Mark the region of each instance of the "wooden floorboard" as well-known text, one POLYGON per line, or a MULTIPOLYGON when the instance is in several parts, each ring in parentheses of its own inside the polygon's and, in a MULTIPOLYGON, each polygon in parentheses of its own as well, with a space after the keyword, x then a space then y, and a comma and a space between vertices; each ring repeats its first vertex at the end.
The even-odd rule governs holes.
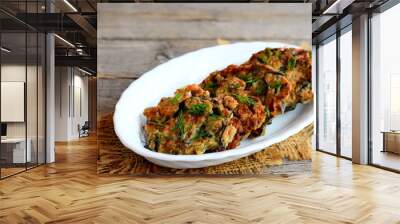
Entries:
POLYGON ((56 163, 39 167, 21 174, 0 181, 0 223, 210 223, 400 223, 400 175, 372 167, 366 166, 354 165, 349 161, 321 153, 314 153, 313 173, 286 177, 272 175, 260 177, 209 178, 199 177, 161 177, 153 178, 121 176, 104 177, 96 175, 96 165, 97 153, 95 138, 86 138, 79 141, 57 144, 56 155, 56 163))

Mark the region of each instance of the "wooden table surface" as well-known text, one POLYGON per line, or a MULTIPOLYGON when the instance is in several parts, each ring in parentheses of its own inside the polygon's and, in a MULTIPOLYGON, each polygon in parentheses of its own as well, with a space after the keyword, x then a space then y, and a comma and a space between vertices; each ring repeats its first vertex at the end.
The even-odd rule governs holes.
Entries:
POLYGON ((230 3, 194 4, 170 3, 116 4, 100 3, 98 8, 98 115, 114 111, 114 107, 122 91, 133 81, 147 71, 170 59, 194 50, 228 42, 251 41, 265 41, 282 42, 298 45, 311 44, 311 4, 300 4, 230 3))

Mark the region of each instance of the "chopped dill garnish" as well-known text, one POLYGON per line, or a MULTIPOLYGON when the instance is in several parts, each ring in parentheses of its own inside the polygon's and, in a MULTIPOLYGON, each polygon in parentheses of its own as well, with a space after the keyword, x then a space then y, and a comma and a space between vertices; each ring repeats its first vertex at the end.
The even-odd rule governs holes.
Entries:
POLYGON ((214 114, 210 114, 212 115, 209 115, 208 119, 211 120, 216 120, 222 117, 221 115, 214 114))
POLYGON ((192 139, 192 141, 195 141, 205 137, 210 137, 211 135, 210 133, 203 128, 200 128, 196 134, 192 139))
POLYGON ((295 57, 291 57, 288 61, 287 69, 288 71, 292 70, 296 67, 296 63, 297 61, 295 57))
POLYGON ((209 83, 204 84, 204 88, 209 89, 213 89, 217 88, 217 84, 213 82, 209 82, 209 83))
POLYGON ((277 59, 281 59, 282 55, 282 53, 278 48, 275 52, 275 56, 279 58, 277 59))
POLYGON ((248 85, 250 85, 258 81, 259 80, 261 80, 257 77, 254 77, 252 73, 250 73, 244 76, 238 77, 241 79, 248 85))
POLYGON ((173 129, 177 134, 178 137, 182 139, 184 135, 185 131, 185 128, 183 112, 184 111, 180 110, 177 117, 177 121, 174 128, 173 129))
POLYGON ((270 114, 271 116, 269 108, 266 106, 264 110, 265 112, 266 117, 267 119, 270 118, 270 114))
POLYGON ((293 110, 296 108, 296 104, 294 104, 286 106, 284 111, 285 113, 293 110))
POLYGON ((272 56, 272 50, 270 48, 266 48, 265 51, 265 52, 267 56, 268 57, 272 56))
POLYGON ((276 81, 269 84, 269 86, 270 88, 275 89, 275 93, 278 93, 280 91, 282 84, 280 81, 276 81))
POLYGON ((234 94, 235 98, 241 103, 245 104, 249 106, 253 106, 255 104, 255 100, 251 98, 246 96, 242 96, 237 94, 234 94))
POLYGON ((255 91, 256 94, 259 95, 264 94, 266 89, 266 85, 264 81, 261 80, 256 83, 257 85, 255 91))
POLYGON ((268 59, 267 56, 264 54, 262 53, 258 55, 257 58, 258 61, 265 64, 265 62, 266 64, 268 59))
POLYGON ((193 115, 203 115, 205 112, 208 106, 207 104, 201 103, 200 104, 196 104, 192 105, 189 109, 189 113, 193 115))
POLYGON ((180 103, 183 97, 184 96, 180 93, 176 93, 174 97, 170 99, 170 102, 174 104, 176 104, 180 103))

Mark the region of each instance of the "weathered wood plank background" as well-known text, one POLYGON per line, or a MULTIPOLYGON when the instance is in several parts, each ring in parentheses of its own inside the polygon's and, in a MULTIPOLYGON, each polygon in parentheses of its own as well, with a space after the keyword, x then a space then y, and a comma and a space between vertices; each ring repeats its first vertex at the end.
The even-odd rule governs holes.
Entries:
MULTIPOLYGON (((114 111, 114 107, 122 92, 128 85, 147 71, 168 60, 188 52, 202 48, 230 42, 249 41, 264 41, 281 42, 298 45, 311 45, 311 4, 290 4, 240 3, 184 4, 180 3, 172 4, 151 3, 135 4, 111 4, 103 3, 98 5, 98 116, 100 120, 114 111)), ((100 141, 115 141, 105 135, 99 134, 100 141)))
POLYGON ((115 104, 123 90, 136 78, 145 72, 169 59, 200 48, 217 45, 219 39, 235 42, 240 41, 275 41, 298 45, 311 44, 311 4, 276 4, 254 3, 234 4, 230 3, 196 4, 169 3, 165 4, 158 3, 130 4, 111 4, 103 3, 98 5, 98 113, 113 112, 115 104))

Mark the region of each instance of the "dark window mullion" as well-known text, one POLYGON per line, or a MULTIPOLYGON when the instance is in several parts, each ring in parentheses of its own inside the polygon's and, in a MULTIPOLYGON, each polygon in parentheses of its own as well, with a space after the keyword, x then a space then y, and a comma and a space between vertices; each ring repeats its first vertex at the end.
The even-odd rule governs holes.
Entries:
POLYGON ((372 137, 372 91, 371 93, 372 85, 371 80, 372 80, 371 76, 372 66, 371 62, 372 62, 371 58, 372 54, 372 32, 371 28, 372 12, 370 11, 368 12, 367 39, 368 52, 367 55, 367 67, 368 65, 367 74, 367 86, 368 84, 367 91, 367 105, 368 108, 367 115, 368 122, 367 127, 367 131, 368 135, 367 140, 368 141, 367 148, 368 154, 367 156, 368 164, 373 164, 373 158, 372 137))
MULTIPOLYGON (((0 50, 0 124, 2 124, 1 119, 1 109, 2 111, 1 104, 1 83, 2 75, 1 71, 2 65, 2 53, 0 50)), ((0 179, 2 179, 2 173, 1 175, 2 167, 2 161, 1 163, 2 159, 1 154, 2 149, 1 145, 3 144, 0 144, 0 179)), ((2 23, 0 23, 0 48, 2 45, 2 34, 1 29, 2 31, 1 27, 2 29, 2 23)))
POLYGON ((341 33, 339 29, 340 28, 337 28, 336 37, 336 152, 337 156, 341 157, 341 117, 340 110, 341 96, 340 98, 341 93, 340 89, 341 79, 341 74, 340 53, 340 39, 341 33))
POLYGON ((319 58, 318 54, 319 50, 319 44, 317 44, 315 50, 315 72, 316 73, 315 76, 316 88, 315 92, 316 98, 315 97, 316 107, 316 122, 315 129, 316 141, 315 143, 316 149, 319 149, 319 109, 318 111, 319 105, 319 66, 319 58))
MULTIPOLYGON (((39 34, 40 33, 36 32, 36 76, 36 166, 40 165, 39 164, 39 68, 39 34)), ((39 6, 39 1, 37 0, 36 3, 36 13, 39 13, 39 9, 38 4, 39 6)))
MULTIPOLYGON (((28 27, 26 23, 25 24, 25 79, 24 98, 24 111, 25 131, 25 170, 27 170, 27 150, 28 146, 27 137, 27 126, 28 122, 27 121, 27 84, 28 78, 27 80, 28 67, 27 69, 28 63, 28 27)), ((27 0, 25 2, 25 21, 27 21, 27 0)))
MULTIPOLYGON (((39 59, 40 51, 39 46, 40 40, 39 42, 40 35, 38 30, 37 33, 37 72, 37 79, 36 77, 37 83, 36 82, 37 88, 37 103, 36 101, 37 107, 36 106, 37 112, 37 136, 36 134, 37 140, 37 155, 36 166, 39 166, 39 140, 40 142, 39 133, 39 96, 40 98, 39 91, 39 65, 40 61, 39 59)), ((37 6, 36 10, 39 15, 39 0, 37 0, 36 5, 37 6)), ((39 23, 39 20, 38 21, 39 23)), ((43 152, 43 149, 42 150, 43 152)))

